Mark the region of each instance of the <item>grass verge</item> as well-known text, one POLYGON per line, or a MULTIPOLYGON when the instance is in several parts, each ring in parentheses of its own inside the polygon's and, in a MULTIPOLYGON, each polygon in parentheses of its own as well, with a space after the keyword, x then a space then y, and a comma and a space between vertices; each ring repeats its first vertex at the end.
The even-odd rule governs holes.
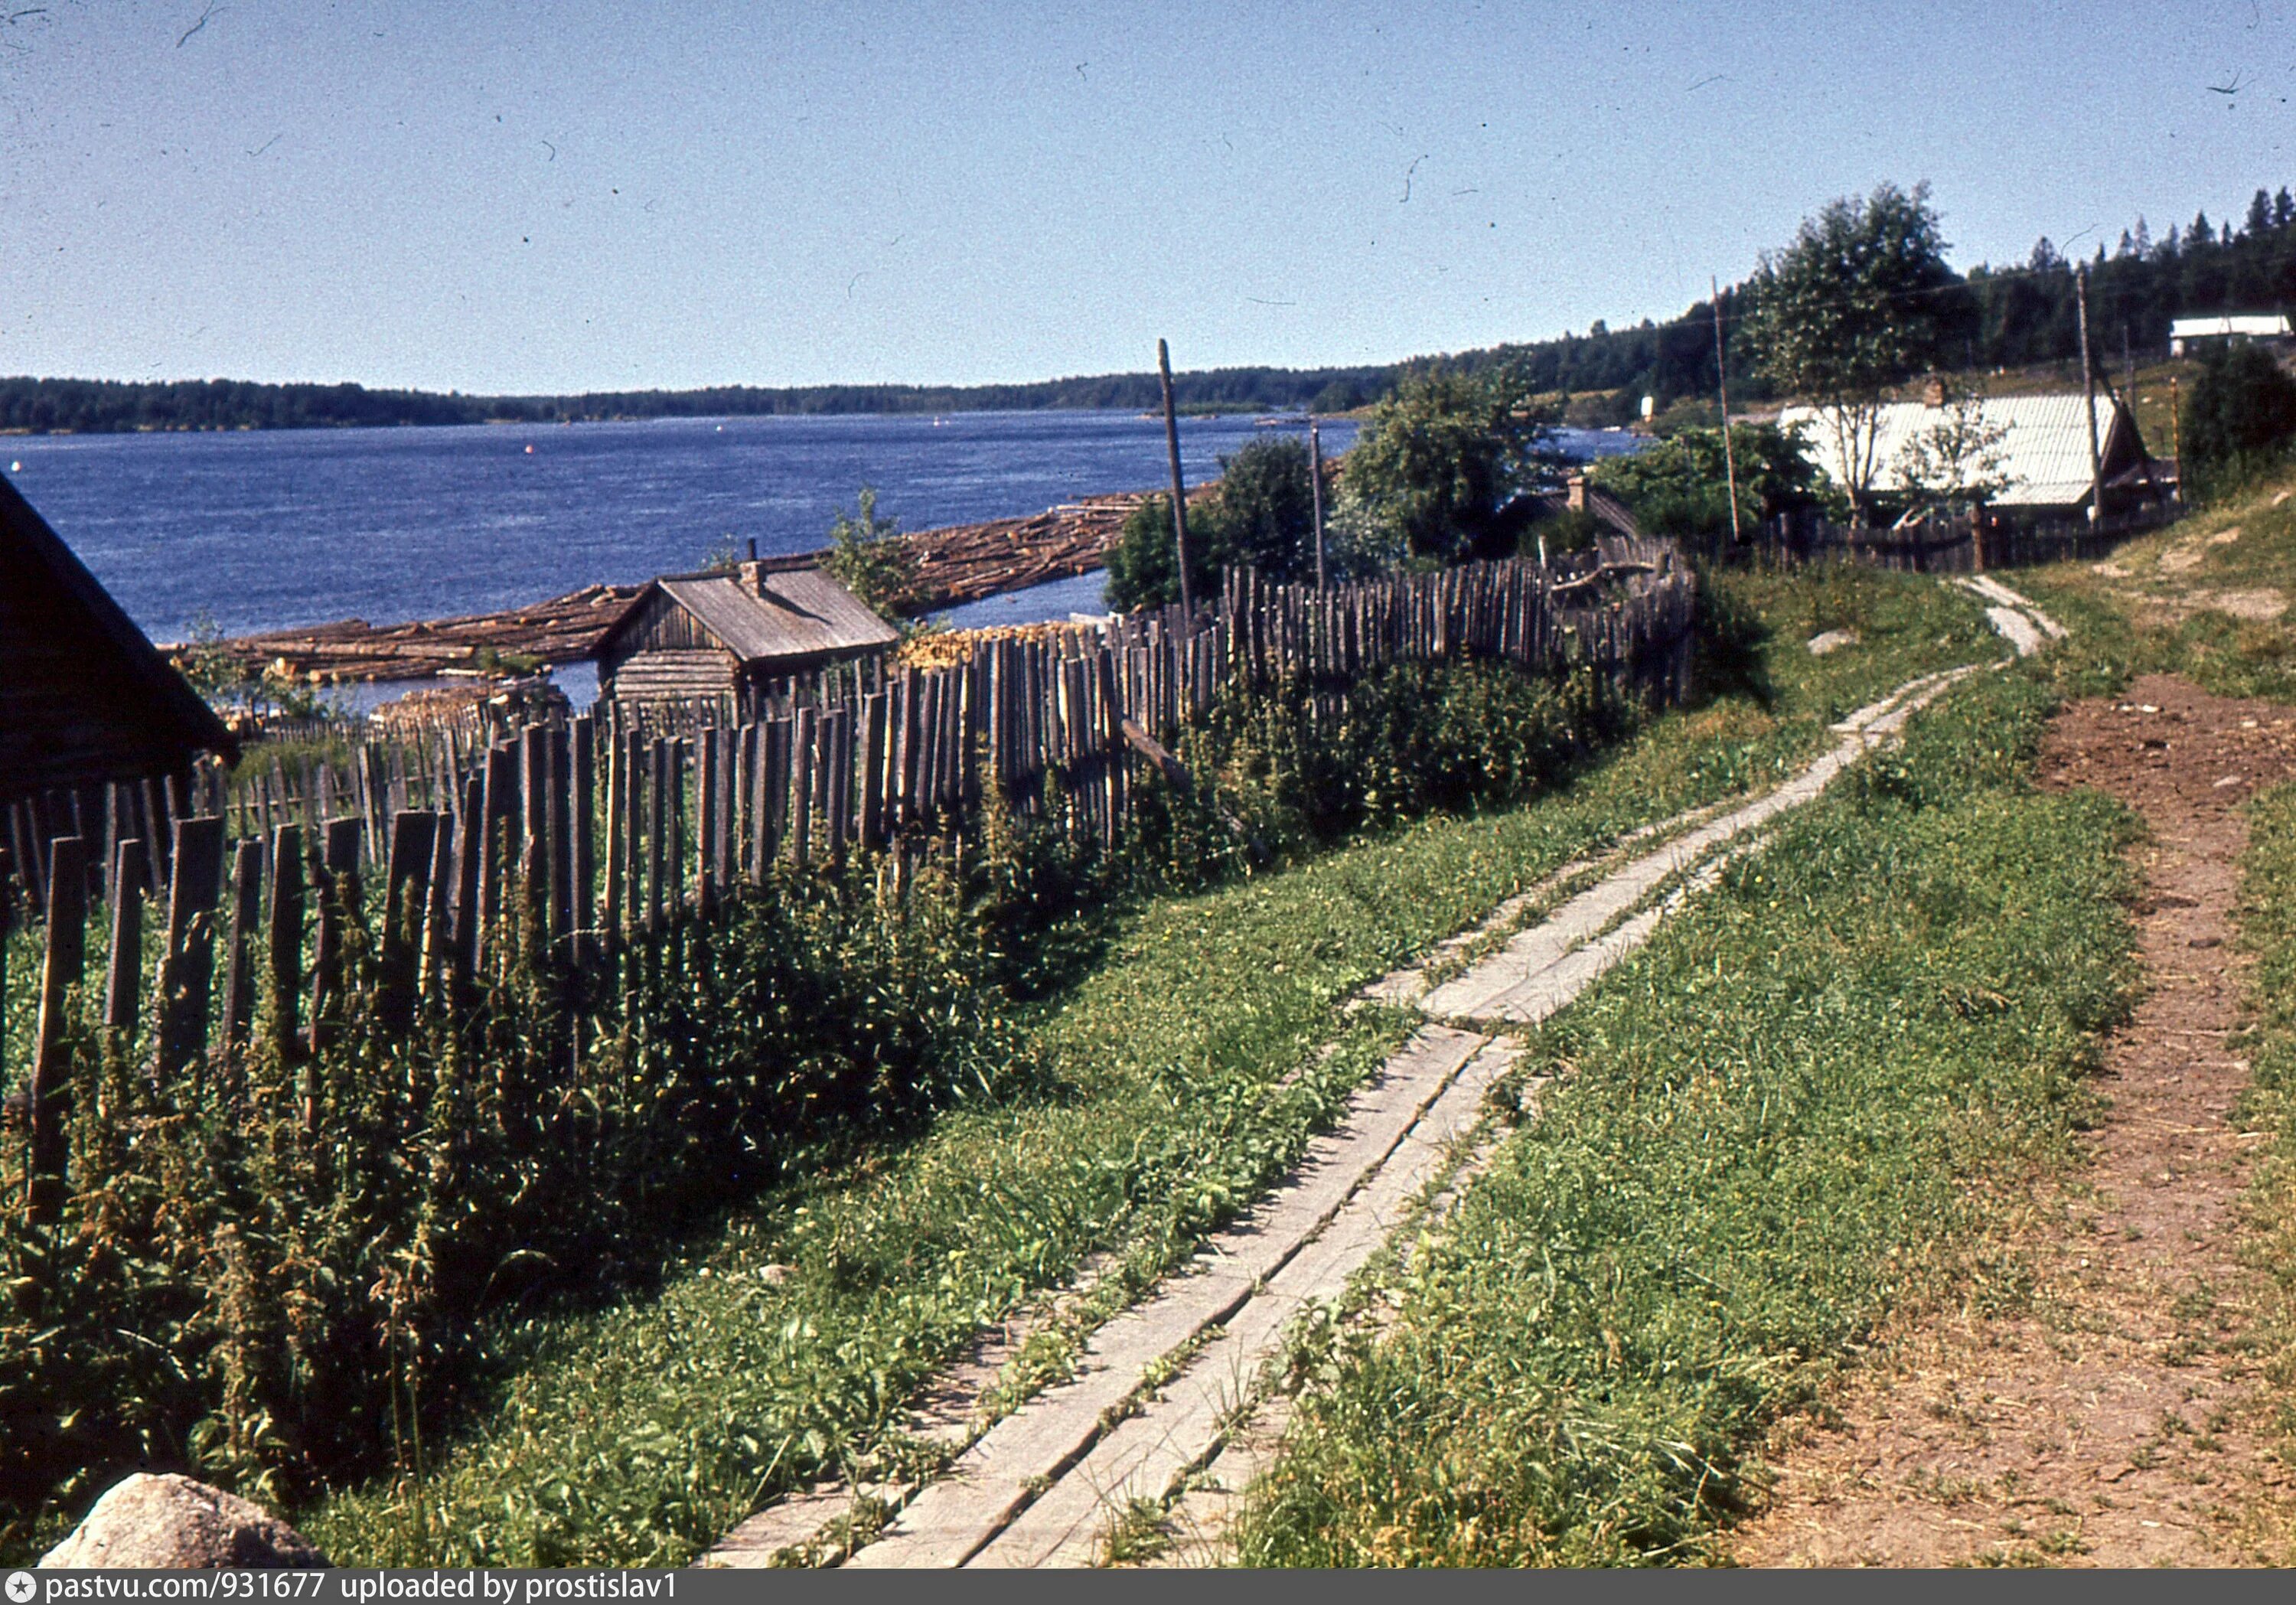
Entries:
POLYGON ((2063 1159, 2090 1103, 2082 1085, 2100 1032, 2123 1008, 2131 977, 2124 811, 2096 795, 2041 796, 2024 779, 2054 690, 2038 673, 1983 679, 1915 723, 1906 746, 1783 827, 1771 850, 1734 865, 1714 891, 1532 1042, 1528 1069, 1569 1069, 1534 1124, 1510 1137, 1404 1278, 1402 1306, 1379 1334, 1334 1337, 1276 1466, 1255 1489, 1241 1529, 1241 1559, 1276 1566, 1617 1564, 1699 1558, 1703 1538, 1736 1506, 1747 1454, 1777 1412, 1804 1398, 1893 1305, 1937 1280, 1990 1217, 1997 1189, 2063 1159))
POLYGON ((1090 976, 1044 1011, 1029 1047, 1051 1072, 1046 1089, 1010 1103, 948 1113, 922 1137, 759 1201, 671 1267, 660 1295, 603 1312, 537 1315, 501 1339, 526 1357, 487 1411, 442 1452, 298 1513, 302 1525, 340 1561, 398 1564, 679 1564, 767 1498, 830 1470, 881 1474, 930 1455, 897 1431, 902 1400, 982 1324, 1069 1275, 1087 1253, 1113 1251, 1117 1286, 1143 1288, 1280 1175, 1406 1028, 1398 1016, 1343 1019, 1339 1007, 1361 984, 1600 842, 1655 817, 1774 780, 1826 739, 1824 725, 1915 673, 1998 652, 1972 603, 1923 579, 1844 570, 1723 581, 1731 688, 1705 708, 1661 719, 1569 788, 1529 806, 1478 818, 1437 818, 1375 836, 1288 871, 1201 896, 1160 899, 1130 914, 1090 976), (1801 649, 1809 634, 1856 628, 1864 644, 1818 660, 1801 649))
MULTIPOLYGON (((2259 1421, 2271 1454, 2283 1467, 2296 1468, 2296 783, 2261 793, 2251 802, 2240 914, 2243 942, 2256 956, 2250 984, 2251 1019, 2241 1045, 2251 1060, 2253 1081, 2234 1116, 2240 1130, 2258 1134, 2251 1176, 2244 1204, 2245 1257, 2257 1276, 2259 1315, 2247 1339, 2260 1378, 2259 1421)), ((2296 1564, 2296 1538, 2284 1527, 2251 1535, 2277 1565, 2296 1564)))

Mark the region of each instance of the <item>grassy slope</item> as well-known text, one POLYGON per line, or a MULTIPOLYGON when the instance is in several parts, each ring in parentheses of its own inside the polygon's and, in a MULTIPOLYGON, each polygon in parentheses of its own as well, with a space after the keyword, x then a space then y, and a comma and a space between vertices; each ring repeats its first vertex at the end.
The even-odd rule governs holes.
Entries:
MULTIPOLYGON (((2248 1257, 2259 1273, 2259 1318, 2251 1336, 2261 1380, 2259 1421, 2283 1465, 2296 1465, 2296 785, 2284 785, 2254 798, 2250 807, 2251 843, 2244 868, 2241 915, 2244 943, 2257 957, 2249 999, 2255 1013, 2243 1046, 2253 1063, 2253 1084, 2236 1115, 2243 1129, 2263 1134, 2247 1199, 2248 1257)), ((2280 1565, 2296 1565, 2296 1535, 2286 1528, 2254 1535, 2280 1565)))
POLYGON ((1733 595, 1776 626, 1763 655, 1774 693, 1767 711, 1742 693, 1659 722, 1567 791, 1495 817, 1431 820, 1274 876, 1146 907, 1037 1033, 1059 1090, 1030 1102, 954 1113, 911 1146, 747 1211, 677 1268, 660 1298, 600 1314, 538 1319, 517 1337, 531 1355, 491 1413, 413 1479, 348 1491, 298 1516, 332 1556, 348 1561, 676 1563, 689 1558, 768 1494, 834 1466, 898 1457, 886 1425, 914 1383, 973 1332, 1103 1248, 1119 1252, 1119 1287, 1142 1285, 1283 1169, 1404 1027, 1398 1019, 1343 1022, 1338 1006, 1365 980, 1463 925, 1575 854, 1648 819, 1775 777, 1823 741, 1825 723, 1923 668, 1991 654, 1997 648, 1967 600, 1906 577, 1846 572, 1791 580, 1734 579, 1733 595), (1861 630, 1866 645, 1819 660, 1800 650, 1808 635, 1843 625, 1861 630), (771 1286, 756 1273, 768 1263, 793 1268, 771 1286))
POLYGON ((2296 601, 2296 478, 2266 483, 2168 528, 2123 545, 2103 564, 2055 566, 2020 581, 2076 626, 2075 650, 2098 671, 2100 686, 2120 673, 2184 673, 2212 693, 2296 701, 2296 614, 2249 617, 2296 601))
POLYGON ((2054 690, 2037 672, 1981 680, 1917 722, 1908 745, 1784 828, 1770 852, 1730 872, 1720 888, 1537 1039, 1532 1058, 1575 1066, 1533 1125, 1513 1137, 1412 1273, 1392 1325, 1327 1361, 1327 1384, 1306 1398, 1285 1458, 1258 1490, 1243 1537, 1247 1561, 1279 1565, 1612 1563, 1687 1557, 1734 1503, 1743 1454, 1776 1411, 1801 1398, 1894 1303, 1965 1251, 1988 1219, 1988 1192, 2062 1159, 2087 1104, 2079 1080, 2129 981, 2122 811, 2097 796, 2042 797, 2023 778, 2054 690))

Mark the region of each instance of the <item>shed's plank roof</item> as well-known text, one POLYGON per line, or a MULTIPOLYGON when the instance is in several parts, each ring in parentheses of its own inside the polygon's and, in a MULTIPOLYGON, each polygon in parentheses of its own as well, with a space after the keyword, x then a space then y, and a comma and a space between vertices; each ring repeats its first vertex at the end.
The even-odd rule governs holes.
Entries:
MULTIPOLYGON (((2091 487, 2088 423, 2082 395, 1984 397, 1978 410, 1984 422, 2007 430, 1997 448, 2012 484, 1990 500, 1997 506, 2071 505, 2086 500, 2091 487)), ((1887 493, 1906 488, 1897 461, 1908 442, 1944 420, 1948 409, 1919 403, 1897 403, 1881 408, 1876 430, 1874 489, 1887 493)), ((1847 482, 1831 427, 1813 406, 1796 405, 1784 408, 1777 420, 1783 429, 1804 423, 1812 459, 1838 482, 1847 482)), ((2116 425, 2134 430, 2133 422, 2102 395, 2095 402, 2099 443, 2111 474, 2116 454, 2111 435, 2116 425)))
POLYGON ((764 572, 758 578, 762 599, 735 575, 666 578, 657 582, 662 592, 691 614, 745 663, 861 651, 893 644, 899 634, 828 576, 811 567, 764 572))

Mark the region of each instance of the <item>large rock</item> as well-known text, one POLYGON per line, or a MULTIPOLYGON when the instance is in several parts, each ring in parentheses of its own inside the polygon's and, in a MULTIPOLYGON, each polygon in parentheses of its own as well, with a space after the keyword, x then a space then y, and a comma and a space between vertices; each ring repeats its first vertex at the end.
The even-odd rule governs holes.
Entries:
POLYGON ((179 1475, 134 1473, 101 1496, 80 1526, 37 1563, 47 1568, 324 1568, 330 1563, 306 1538, 257 1504, 179 1475))

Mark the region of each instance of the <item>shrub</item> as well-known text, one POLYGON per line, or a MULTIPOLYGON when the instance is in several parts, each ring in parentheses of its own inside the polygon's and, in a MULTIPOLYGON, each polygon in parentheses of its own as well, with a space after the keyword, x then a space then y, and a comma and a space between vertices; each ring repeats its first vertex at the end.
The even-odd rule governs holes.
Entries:
POLYGON ((2208 360, 2183 407, 2180 422, 2185 478, 2207 491, 2223 491, 2278 459, 2296 435, 2296 385, 2270 354, 2259 346, 2245 344, 2230 346, 2208 360))

